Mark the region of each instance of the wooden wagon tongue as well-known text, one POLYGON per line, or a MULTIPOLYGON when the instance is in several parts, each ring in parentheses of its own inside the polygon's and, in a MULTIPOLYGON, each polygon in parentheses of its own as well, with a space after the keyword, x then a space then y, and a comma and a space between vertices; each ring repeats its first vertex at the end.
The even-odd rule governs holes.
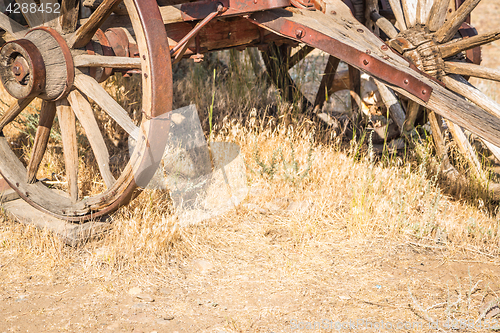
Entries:
POLYGON ((399 54, 389 48, 379 37, 375 35, 353 17, 348 7, 340 1, 334 1, 327 2, 324 12, 303 10, 295 8, 276 9, 255 13, 248 19, 257 25, 274 33, 306 44, 312 47, 317 48, 377 78, 399 93, 419 103, 495 145, 500 146, 500 123, 494 109, 484 107, 488 112, 483 109, 479 98, 473 103, 444 87, 464 83, 456 81, 450 76, 443 78, 444 83, 439 81, 418 69, 399 54))

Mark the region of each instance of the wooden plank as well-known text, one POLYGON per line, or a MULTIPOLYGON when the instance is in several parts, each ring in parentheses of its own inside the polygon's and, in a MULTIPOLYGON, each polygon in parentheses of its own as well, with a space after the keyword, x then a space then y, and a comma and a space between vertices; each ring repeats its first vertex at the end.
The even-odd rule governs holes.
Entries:
POLYGON ((57 0, 41 0, 40 2, 43 9, 44 9, 42 14, 44 25, 52 28, 56 29, 58 24, 57 20, 59 16, 59 14, 55 13, 55 7, 56 9, 59 5, 59 4, 57 0), (52 8, 52 11, 47 10, 48 8, 52 8))
POLYGON ((32 225, 40 229, 46 229, 57 235, 62 241, 71 246, 77 246, 91 239, 99 236, 111 229, 112 225, 104 219, 97 222, 89 222, 82 224, 73 223, 58 219, 50 215, 41 212, 22 200, 13 200, 2 205, 6 212, 21 223, 28 225, 32 225))
POLYGON ((429 17, 430 11, 432 7, 434 0, 418 0, 416 11, 416 21, 418 24, 423 25, 427 24, 429 17))
POLYGON ((14 200, 16 200, 20 198, 17 192, 14 191, 8 184, 3 177, 0 176, 0 203, 8 202, 14 200))
POLYGON ((79 13, 79 7, 80 1, 76 0, 62 0, 61 5, 61 11, 60 9, 61 14, 59 18, 59 28, 62 33, 65 34, 71 33, 75 31, 77 26, 79 13))

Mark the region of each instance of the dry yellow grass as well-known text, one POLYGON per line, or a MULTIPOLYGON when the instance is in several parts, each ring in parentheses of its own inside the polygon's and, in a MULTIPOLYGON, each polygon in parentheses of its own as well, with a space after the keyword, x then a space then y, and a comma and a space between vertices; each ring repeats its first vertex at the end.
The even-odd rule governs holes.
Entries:
MULTIPOLYGON (((216 90, 216 140, 239 143, 247 165, 250 195, 236 210, 195 225, 181 227, 166 192, 146 190, 136 200, 113 215, 113 228, 101 237, 75 248, 67 247, 49 232, 16 223, 5 214, 0 215, 0 280, 13 287, 35 291, 35 283, 53 287, 60 283, 74 299, 63 300, 69 310, 57 310, 72 319, 79 301, 91 302, 95 319, 70 320, 78 324, 54 323, 50 329, 73 331, 97 331, 115 321, 106 317, 128 318, 133 315, 110 311, 111 303, 120 310, 131 307, 133 302, 126 292, 135 285, 156 296, 156 306, 141 311, 155 319, 167 310, 180 320, 165 330, 242 332, 247 331, 289 331, 293 320, 345 320, 356 317, 392 320, 465 319, 478 318, 485 303, 491 301, 498 291, 499 221, 490 201, 483 195, 448 196, 432 172, 432 149, 424 144, 417 145, 414 154, 375 159, 367 145, 357 154, 357 146, 344 148, 339 141, 323 143, 319 134, 310 139, 316 125, 299 118, 295 126, 288 126, 291 120, 282 113, 288 106, 275 101, 276 92, 264 84, 238 98, 226 89, 242 77, 228 75, 216 90), (276 161, 274 172, 264 171, 256 156, 257 151, 264 165, 270 166, 274 154, 276 161), (468 271, 465 264, 455 267, 456 259, 479 263, 468 271), (209 262, 212 267, 199 269, 200 260, 209 262), (427 271, 419 275, 419 263, 425 263, 427 271), (81 285, 94 290, 88 296, 81 285), (297 162, 297 170, 289 166, 297 162)), ((210 103, 211 93, 200 97, 200 91, 211 91, 211 81, 197 86, 196 70, 210 73, 211 69, 187 67, 187 79, 176 84, 181 88, 194 83, 193 96, 181 91, 176 97, 179 104, 197 99, 202 113, 210 103)), ((81 182, 90 184, 83 193, 97 193, 103 182, 95 176, 97 171, 83 144, 80 164, 81 182)), ((64 175, 60 150, 55 143, 45 156, 42 173, 64 175)), ((133 113, 134 84, 133 80, 116 94, 124 106, 133 113)), ((110 329, 130 331, 138 327, 150 331, 159 325, 154 321, 129 323, 123 319, 121 325, 110 329)), ((112 141, 122 136, 103 117, 102 123, 116 154, 127 148, 112 141)), ((32 304, 32 311, 47 311, 47 318, 58 311, 32 304)), ((0 329, 14 327, 17 319, 9 319, 0 329)))

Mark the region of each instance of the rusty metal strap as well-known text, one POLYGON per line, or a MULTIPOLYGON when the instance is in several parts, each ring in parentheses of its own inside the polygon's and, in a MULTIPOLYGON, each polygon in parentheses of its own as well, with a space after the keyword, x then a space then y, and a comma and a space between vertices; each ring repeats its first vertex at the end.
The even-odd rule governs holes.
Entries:
POLYGON ((277 8, 283 8, 291 5, 291 0, 234 0, 203 0, 201 1, 189 2, 181 4, 181 16, 184 21, 200 20, 206 17, 211 13, 217 10, 218 3, 222 3, 226 10, 220 15, 225 16, 231 16, 277 8))
POLYGON ((333 38, 313 29, 289 20, 285 17, 278 16, 271 20, 268 16, 256 14, 251 16, 250 21, 258 25, 290 38, 304 43, 321 50, 363 71, 388 83, 399 87, 407 91, 425 102, 429 100, 433 89, 419 79, 406 72, 402 71, 391 65, 370 55, 371 51, 362 52, 333 38))

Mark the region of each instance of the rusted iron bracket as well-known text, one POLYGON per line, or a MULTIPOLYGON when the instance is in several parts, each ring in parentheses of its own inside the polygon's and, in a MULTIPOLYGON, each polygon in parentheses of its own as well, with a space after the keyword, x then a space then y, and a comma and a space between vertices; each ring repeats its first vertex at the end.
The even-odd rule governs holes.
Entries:
POLYGON ((207 0, 209 1, 202 1, 190 2, 182 4, 180 9, 182 18, 185 21, 202 20, 210 14, 217 10, 218 4, 221 2, 225 9, 225 11, 220 15, 225 16, 240 15, 253 12, 276 8, 283 8, 291 5, 291 0, 255 0, 251 1, 243 0, 227 0, 213 1, 207 0))
POLYGON ((410 74, 399 70, 396 67, 374 57, 369 49, 363 52, 354 48, 320 32, 310 28, 289 20, 285 17, 278 16, 274 19, 270 20, 268 15, 261 15, 261 13, 256 13, 249 18, 249 20, 261 27, 277 32, 282 35, 319 49, 343 61, 388 83, 399 87, 407 91, 425 102, 429 100, 433 89, 428 85, 410 74))

